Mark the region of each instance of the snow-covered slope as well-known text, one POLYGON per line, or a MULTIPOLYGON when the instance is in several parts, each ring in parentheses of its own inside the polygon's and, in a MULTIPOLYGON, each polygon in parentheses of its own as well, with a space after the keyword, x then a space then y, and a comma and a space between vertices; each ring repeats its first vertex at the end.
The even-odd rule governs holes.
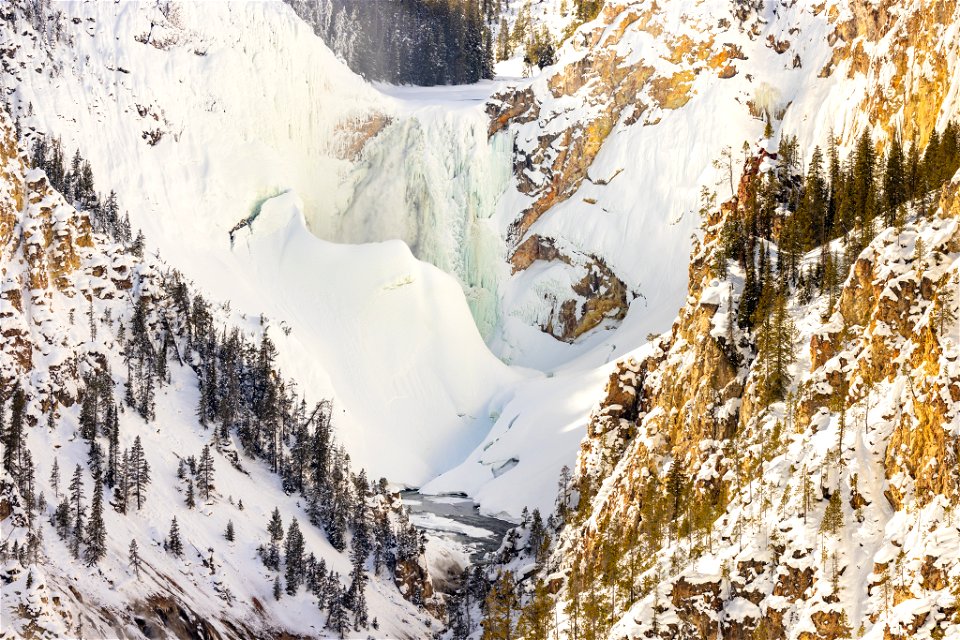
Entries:
MULTIPOLYGON (((167 265, 92 230, 88 214, 76 211, 51 187, 43 171, 27 168, 18 152, 11 120, 0 112, 0 249, 3 266, 0 360, 4 430, 0 448, 0 564, 3 577, 0 638, 131 637, 273 637, 289 633, 315 637, 329 634, 328 587, 272 593, 280 570, 268 570, 258 558, 258 548, 268 544, 267 523, 276 507, 286 528, 298 520, 306 553, 324 563, 325 576, 350 576, 351 559, 318 524, 326 520, 311 507, 309 492, 299 494, 260 456, 239 454, 244 430, 239 424, 213 428, 198 417, 202 390, 217 396, 216 380, 197 359, 203 339, 192 324, 207 312, 215 334, 235 326, 244 340, 259 341, 267 330, 257 320, 218 302, 203 309, 202 303, 167 265), (212 451, 209 489, 203 490, 200 471, 177 471, 195 465, 208 445, 212 451), (172 517, 177 520, 184 549, 178 556, 166 548, 172 517), (148 472, 126 459, 140 447, 148 472), (96 530, 97 488, 102 492, 102 527, 96 530), (139 546, 139 573, 128 551, 132 540, 139 546), (144 490, 134 489, 135 477, 144 479, 144 490)), ((370 577, 365 593, 371 616, 356 628, 375 630, 374 616, 383 634, 421 638, 432 621, 426 612, 406 600, 419 588, 421 604, 429 599, 428 583, 417 580, 417 542, 406 559, 397 555, 389 569, 359 561, 370 577)), ((416 539, 399 507, 399 498, 378 491, 354 498, 371 524, 383 513, 392 525, 377 534, 386 551, 400 538, 416 539)), ((279 384, 281 395, 299 387, 280 370, 264 373, 279 384)), ((286 426, 275 444, 284 461, 291 434, 286 426)), ((319 437, 318 421, 303 423, 304 434, 319 437)), ((238 417, 244 410, 235 395, 229 409, 238 417)), ((304 385, 304 402, 321 399, 304 385)), ((244 374, 240 389, 252 381, 244 374)), ((308 563, 319 580, 318 566, 308 563)))
MULTIPOLYGON (((55 3, 45 25, 50 35, 39 35, 20 15, 17 25, 5 21, 1 38, 14 55, 5 59, 5 82, 23 128, 61 139, 67 154, 77 149, 90 161, 101 191, 116 189, 121 206, 163 256, 209 293, 252 315, 265 314, 272 322, 283 366, 314 392, 333 396, 344 440, 358 463, 397 482, 419 484, 446 468, 479 442, 488 429, 489 401, 501 386, 518 378, 487 352, 453 279, 417 261, 397 242, 346 250, 315 240, 302 224, 286 226, 295 201, 314 230, 326 237, 344 196, 352 192, 351 159, 361 144, 389 121, 393 102, 346 69, 285 5, 278 3, 55 3), (230 231, 247 219, 253 224, 230 231)), ((428 223, 435 242, 423 241, 422 253, 459 275, 452 248, 435 240, 451 233, 448 224, 428 223)), ((353 240, 404 239, 417 249, 416 239, 393 229, 382 212, 374 217, 385 232, 359 237, 365 217, 331 236, 353 240)), ((364 211, 365 216, 388 210, 392 202, 379 199, 364 211)))
MULTIPOLYGON (((671 330, 610 372, 604 396, 590 421, 571 480, 558 491, 557 508, 544 525, 529 519, 507 537, 488 576, 501 590, 517 588, 526 603, 517 626, 576 636, 641 639, 772 638, 806 640, 960 638, 960 529, 957 525, 960 372, 958 368, 960 268, 959 173, 919 196, 891 226, 876 230, 858 246, 854 233, 801 255, 799 279, 785 270, 769 271, 766 289, 776 292, 767 318, 746 329, 742 316, 751 278, 729 254, 730 230, 747 230, 752 189, 767 171, 784 171, 784 162, 762 150, 745 165, 736 198, 707 211, 690 266, 689 296, 671 330), (840 277, 832 281, 816 266, 828 250, 843 256, 840 277), (771 392, 778 366, 786 372, 784 388, 771 392)), ((780 265, 790 264, 777 234, 757 244, 780 265)), ((486 628, 503 621, 497 593, 492 590, 484 610, 486 628)), ((469 622, 452 633, 454 638, 475 637, 469 622)), ((955 155, 944 174, 951 177, 960 161, 955 155)))

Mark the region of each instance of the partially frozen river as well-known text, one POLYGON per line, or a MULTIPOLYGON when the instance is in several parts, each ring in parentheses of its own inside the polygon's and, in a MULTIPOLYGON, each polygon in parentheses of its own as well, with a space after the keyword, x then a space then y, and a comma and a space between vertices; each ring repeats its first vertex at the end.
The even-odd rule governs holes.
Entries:
POLYGON ((403 502, 409 507, 411 522, 420 529, 425 531, 427 536, 427 561, 436 587, 443 592, 455 588, 463 568, 482 561, 485 554, 497 550, 503 537, 515 524, 498 518, 481 515, 476 504, 468 498, 459 496, 442 496, 422 495, 417 490, 401 492, 403 502))

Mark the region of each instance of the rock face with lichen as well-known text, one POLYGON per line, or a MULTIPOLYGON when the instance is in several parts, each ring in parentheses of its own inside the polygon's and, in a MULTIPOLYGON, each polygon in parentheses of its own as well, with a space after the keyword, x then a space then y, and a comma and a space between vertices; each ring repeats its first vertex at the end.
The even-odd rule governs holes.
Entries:
POLYGON ((956 46, 950 30, 960 17, 960 8, 955 0, 940 0, 922 3, 905 3, 894 0, 884 0, 876 3, 830 3, 823 9, 834 29, 829 38, 834 47, 831 59, 820 71, 821 78, 840 72, 849 79, 862 78, 869 88, 860 99, 857 109, 871 123, 891 136, 899 132, 905 141, 916 137, 923 146, 942 116, 941 107, 956 81, 956 46))
MULTIPOLYGON (((79 293, 89 295, 102 295, 105 289, 115 287, 128 280, 129 264, 101 262, 95 265, 81 259, 84 250, 94 246, 89 219, 76 214, 50 186, 43 171, 27 170, 18 151, 10 120, 4 117, 0 124, 0 258, 8 266, 3 273, 0 316, 0 332, 4 338, 0 352, 16 364, 16 371, 31 371, 35 358, 57 343, 55 327, 38 320, 48 315, 54 294, 74 297, 79 291, 74 285, 79 271, 91 279, 89 287, 79 293), (100 278, 108 280, 107 284, 97 284, 100 278)), ((55 372, 66 363, 52 367, 55 372)))

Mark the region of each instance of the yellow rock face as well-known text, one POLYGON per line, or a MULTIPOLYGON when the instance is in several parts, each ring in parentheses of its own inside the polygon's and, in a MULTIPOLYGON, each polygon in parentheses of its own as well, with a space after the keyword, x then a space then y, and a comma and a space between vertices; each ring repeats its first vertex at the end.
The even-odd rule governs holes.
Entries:
POLYGON ((950 67, 953 58, 946 49, 945 31, 960 18, 956 0, 935 0, 904 14, 896 0, 884 0, 871 6, 857 2, 848 3, 854 17, 840 21, 840 12, 835 10, 830 13, 830 19, 835 25, 834 37, 837 43, 832 59, 821 72, 821 77, 830 76, 843 62, 849 62, 847 77, 865 76, 870 89, 858 107, 870 121, 889 137, 899 132, 905 141, 917 138, 921 146, 925 145, 941 116, 940 112, 956 70, 950 67), (882 54, 870 54, 882 40, 882 54))
POLYGON ((48 304, 55 289, 69 296, 76 295, 69 277, 82 267, 80 252, 93 244, 92 231, 88 217, 72 209, 52 189, 43 174, 31 175, 18 152, 14 129, 7 114, 0 111, 0 253, 8 280, 0 297, 11 305, 0 317, 5 321, 0 348, 11 356, 24 371, 32 367, 34 344, 25 313, 28 306, 48 304), (12 270, 22 265, 18 273, 12 270))

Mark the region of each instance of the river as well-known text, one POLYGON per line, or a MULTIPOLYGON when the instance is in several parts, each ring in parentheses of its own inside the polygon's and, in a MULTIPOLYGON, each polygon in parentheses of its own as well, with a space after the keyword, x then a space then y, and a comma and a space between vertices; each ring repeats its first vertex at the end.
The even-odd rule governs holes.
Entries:
POLYGON ((409 507, 411 522, 427 534, 427 560, 431 576, 437 589, 442 592, 450 592, 458 587, 461 571, 471 565, 483 562, 485 554, 497 551, 506 532, 516 524, 505 520, 480 514, 478 506, 470 499, 464 496, 448 495, 424 495, 415 490, 401 492, 402 501, 409 507))

